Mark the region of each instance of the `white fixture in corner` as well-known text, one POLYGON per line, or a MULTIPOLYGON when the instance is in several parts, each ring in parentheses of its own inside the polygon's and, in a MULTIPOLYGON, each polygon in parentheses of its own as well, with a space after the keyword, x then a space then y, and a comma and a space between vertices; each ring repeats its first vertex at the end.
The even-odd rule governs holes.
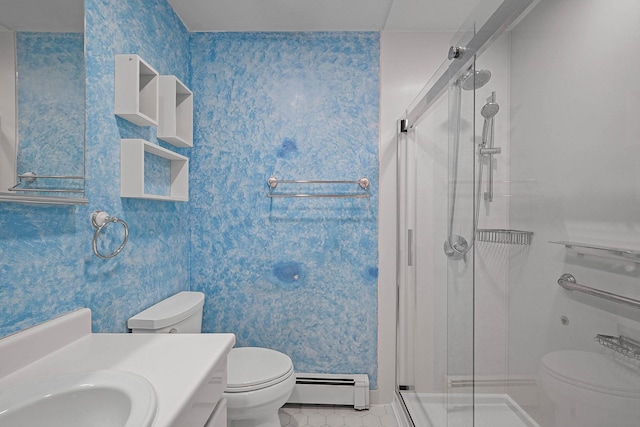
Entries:
POLYGON ((541 389, 552 403, 554 425, 570 427, 599 427, 608 425, 623 426, 637 426, 640 418, 640 373, 634 359, 622 360, 606 354, 575 350, 561 350, 548 353, 542 357, 539 367, 539 378, 541 389))

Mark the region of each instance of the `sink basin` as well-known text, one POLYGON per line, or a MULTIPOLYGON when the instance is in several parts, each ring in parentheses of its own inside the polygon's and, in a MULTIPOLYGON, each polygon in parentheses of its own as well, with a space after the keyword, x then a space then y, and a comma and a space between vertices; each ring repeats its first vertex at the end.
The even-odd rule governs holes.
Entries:
POLYGON ((156 415, 156 395, 153 386, 143 377, 129 372, 110 370, 101 370, 48 377, 38 382, 14 387, 0 391, 0 426, 25 427, 37 426, 60 427, 150 427, 156 415))

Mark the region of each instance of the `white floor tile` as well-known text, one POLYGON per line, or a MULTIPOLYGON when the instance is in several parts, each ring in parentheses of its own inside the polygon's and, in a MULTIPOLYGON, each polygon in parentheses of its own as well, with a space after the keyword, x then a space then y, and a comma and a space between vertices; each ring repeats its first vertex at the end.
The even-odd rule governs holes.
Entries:
POLYGON ((280 419, 282 427, 398 427, 398 425, 390 405, 372 405, 369 410, 358 411, 348 407, 341 406, 319 405, 288 405, 280 410, 280 419))

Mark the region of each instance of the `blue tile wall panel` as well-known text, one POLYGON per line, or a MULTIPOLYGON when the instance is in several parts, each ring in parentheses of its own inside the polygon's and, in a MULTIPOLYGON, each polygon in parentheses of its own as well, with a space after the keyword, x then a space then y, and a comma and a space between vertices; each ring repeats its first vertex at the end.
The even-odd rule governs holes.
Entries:
MULTIPOLYGON (((236 332, 239 344, 271 347, 291 355, 298 372, 369 373, 375 388, 377 360, 377 215, 379 83, 379 35, 375 33, 196 33, 191 36, 192 84, 196 99, 196 149, 192 158, 191 190, 192 244, 191 269, 192 289, 206 292, 204 330, 236 332), (271 176, 286 179, 354 180, 366 175, 372 182, 369 199, 269 199, 266 181, 271 176)), ((298 186, 281 184, 277 191, 357 192, 358 186, 298 186)))
MULTIPOLYGON (((143 138, 156 143, 155 128, 136 126, 114 116, 114 55, 118 53, 137 53, 163 74, 173 74, 188 84, 189 70, 188 33, 171 8, 165 0, 86 0, 86 145, 87 195, 90 205, 79 207, 43 207, 6 203, 0 204, 0 299, 2 306, 0 321, 0 336, 19 330, 82 306, 93 309, 93 331, 126 331, 126 321, 128 317, 167 296, 189 287, 189 234, 188 205, 184 203, 121 199, 119 195, 119 178, 120 138, 143 138), (121 254, 111 260, 100 260, 92 253, 91 242, 94 231, 89 221, 90 213, 97 209, 104 210, 127 221, 131 231, 128 245, 121 254)), ((104 250, 114 250, 123 231, 116 225, 110 225, 105 237, 104 250)))

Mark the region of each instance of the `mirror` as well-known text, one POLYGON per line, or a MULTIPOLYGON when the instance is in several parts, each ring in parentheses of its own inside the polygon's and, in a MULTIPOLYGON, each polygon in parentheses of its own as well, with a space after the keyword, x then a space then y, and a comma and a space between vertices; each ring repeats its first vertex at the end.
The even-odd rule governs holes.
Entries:
POLYGON ((84 189, 85 165, 85 78, 84 55, 84 0, 0 0, 0 201, 53 204, 86 204, 84 189))

